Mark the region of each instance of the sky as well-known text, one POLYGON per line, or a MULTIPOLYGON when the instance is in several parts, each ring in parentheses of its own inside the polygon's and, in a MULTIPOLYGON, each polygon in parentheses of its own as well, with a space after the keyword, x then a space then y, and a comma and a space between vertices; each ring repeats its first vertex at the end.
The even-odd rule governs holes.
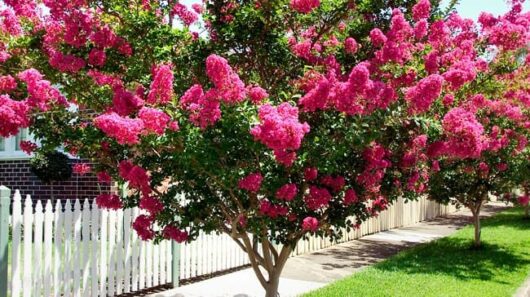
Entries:
MULTIPOLYGON (((462 17, 471 18, 477 21, 480 12, 484 11, 489 12, 496 16, 497 15, 503 14, 509 10, 509 6, 506 4, 506 0, 461 0, 457 10, 462 17)), ((530 11, 530 3, 528 0, 524 5, 524 11, 530 11)), ((442 0, 445 5, 449 4, 449 0, 442 0)))

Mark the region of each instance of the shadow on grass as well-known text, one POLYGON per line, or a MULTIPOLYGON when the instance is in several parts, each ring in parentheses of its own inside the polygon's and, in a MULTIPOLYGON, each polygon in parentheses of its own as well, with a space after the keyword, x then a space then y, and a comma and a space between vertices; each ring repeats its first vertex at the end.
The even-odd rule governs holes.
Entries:
POLYGON ((459 235, 439 239, 433 242, 421 245, 399 254, 388 260, 375 265, 374 269, 383 271, 402 272, 409 274, 444 274, 463 280, 477 279, 505 283, 495 277, 530 265, 530 221, 523 220, 522 212, 515 208, 499 214, 492 218, 483 221, 483 245, 479 250, 471 248, 471 232, 468 232, 470 236, 459 235), (529 233, 520 233, 528 229, 529 233))

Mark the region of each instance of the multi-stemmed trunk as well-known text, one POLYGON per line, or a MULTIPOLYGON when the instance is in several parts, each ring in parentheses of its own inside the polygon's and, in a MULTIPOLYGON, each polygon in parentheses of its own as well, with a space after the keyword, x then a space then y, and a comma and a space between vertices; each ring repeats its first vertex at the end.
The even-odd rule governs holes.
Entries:
MULTIPOLYGON (((253 270, 258 280, 265 291, 265 297, 277 297, 278 295, 279 282, 281 273, 292 251, 292 246, 286 245, 279 247, 274 246, 269 240, 266 235, 261 236, 258 240, 255 236, 252 240, 247 233, 239 233, 236 235, 230 234, 239 246, 247 253, 253 270), (259 248, 261 245, 261 254, 259 248)), ((292 241, 297 243, 298 239, 297 238, 292 241)))

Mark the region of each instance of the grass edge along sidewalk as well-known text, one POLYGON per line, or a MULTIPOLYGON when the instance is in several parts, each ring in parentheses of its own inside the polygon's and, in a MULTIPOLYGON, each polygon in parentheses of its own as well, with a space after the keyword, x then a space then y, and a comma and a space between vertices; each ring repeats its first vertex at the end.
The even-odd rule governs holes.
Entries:
POLYGON ((490 297, 512 296, 530 274, 530 220, 524 220, 522 208, 511 208, 483 221, 482 236, 484 244, 481 250, 472 250, 470 247, 473 236, 473 226, 467 226, 452 235, 408 249, 384 261, 329 285, 304 295, 304 297, 343 296, 381 296, 404 297, 427 296, 490 297))

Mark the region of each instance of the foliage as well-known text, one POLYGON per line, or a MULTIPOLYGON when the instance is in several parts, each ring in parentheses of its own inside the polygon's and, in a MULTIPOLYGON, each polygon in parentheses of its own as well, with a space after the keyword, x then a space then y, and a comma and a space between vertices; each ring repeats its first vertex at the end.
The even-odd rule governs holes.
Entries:
POLYGON ((350 229, 385 210, 399 195, 411 200, 430 191, 437 200, 449 197, 476 197, 476 193, 499 192, 508 185, 502 174, 515 150, 526 150, 528 90, 521 88, 528 62, 524 55, 529 35, 529 14, 522 14, 520 1, 513 1, 511 11, 504 16, 481 15, 480 26, 449 11, 440 11, 439 1, 381 0, 296 0, 248 1, 211 0, 190 8, 172 1, 57 1, 43 0, 46 11, 32 1, 4 1, 9 7, 3 9, 0 60, 2 99, 0 135, 11 135, 27 125, 42 142, 41 151, 64 145, 69 152, 95 161, 98 176, 109 176, 127 183, 132 191, 125 199, 103 192, 97 199, 99 206, 110 208, 138 206, 145 212, 135 219, 133 227, 143 239, 193 240, 201 232, 226 232, 249 254, 252 266, 269 295, 274 295, 280 271, 296 242, 311 234, 334 239, 340 237, 342 228, 350 229), (491 168, 486 187, 477 186, 477 174, 470 174, 482 160, 491 168), (265 280, 258 266, 268 271, 269 281, 265 280))
POLYGON ((64 181, 69 179, 72 175, 72 167, 69 161, 70 161, 67 155, 58 151, 47 152, 39 153, 35 154, 30 160, 30 168, 31 172, 37 176, 41 181, 45 183, 49 183, 57 181, 64 181))

